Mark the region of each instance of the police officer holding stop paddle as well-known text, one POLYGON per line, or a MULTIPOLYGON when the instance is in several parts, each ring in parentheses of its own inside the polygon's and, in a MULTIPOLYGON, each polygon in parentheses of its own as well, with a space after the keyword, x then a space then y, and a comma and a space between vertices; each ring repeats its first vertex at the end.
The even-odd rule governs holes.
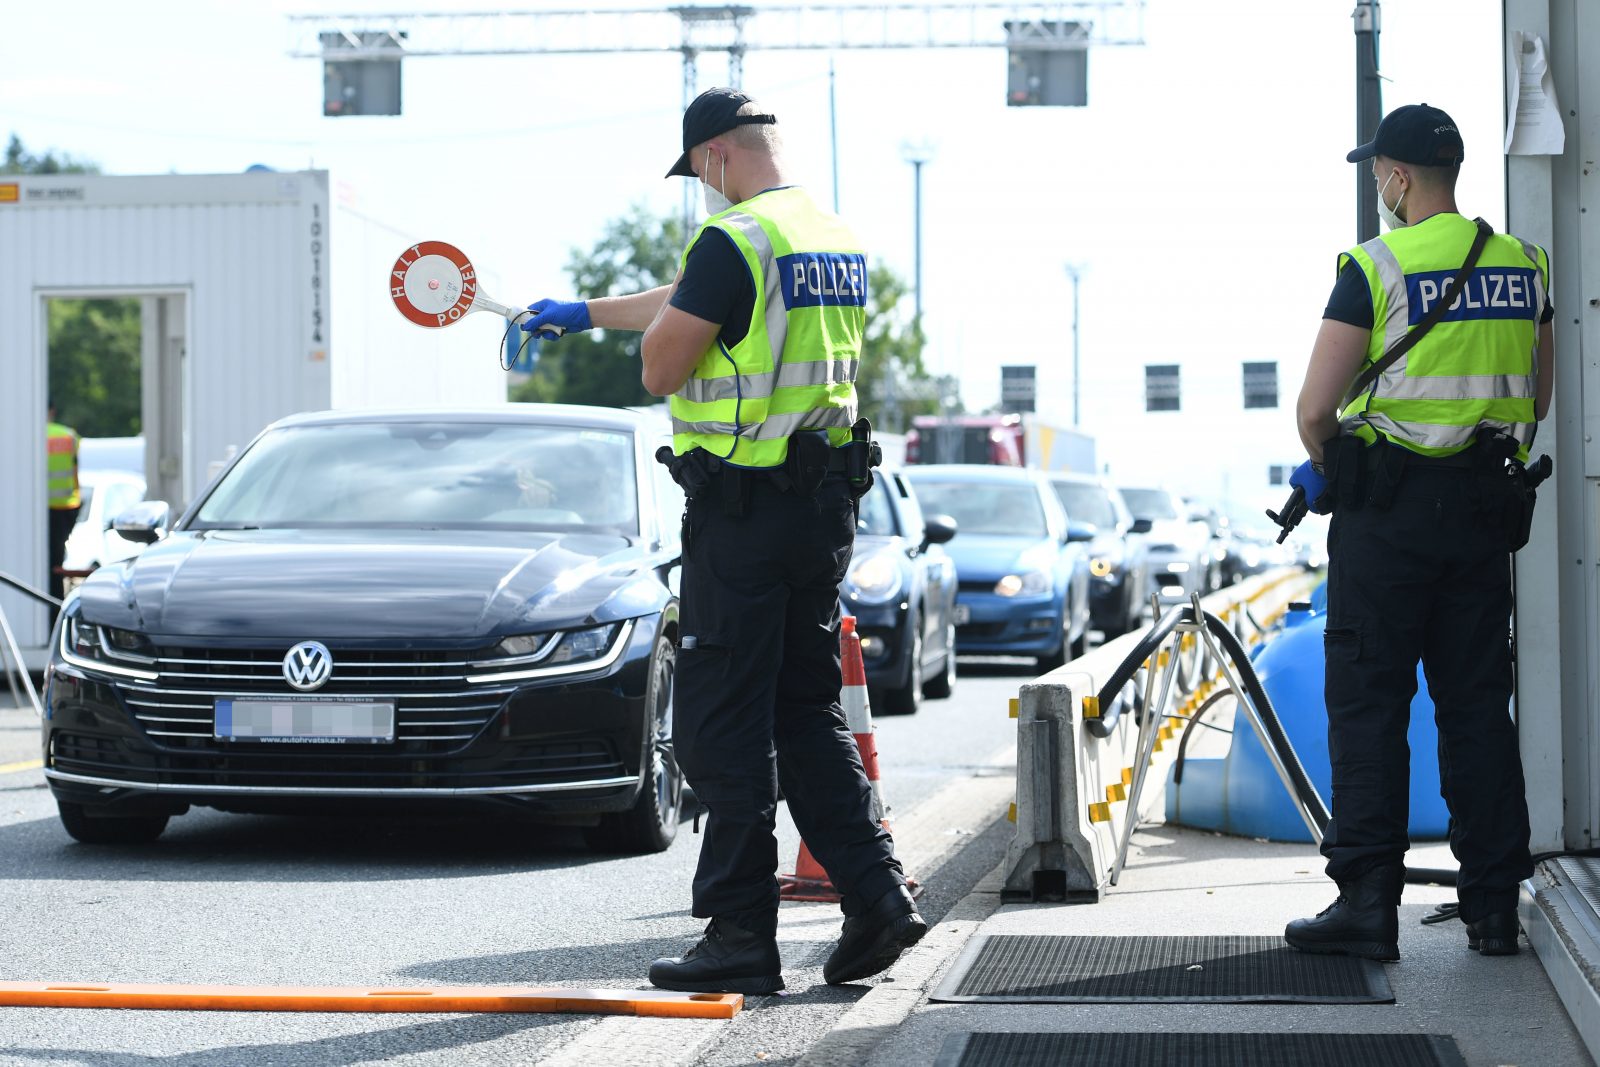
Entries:
POLYGON ((772 993, 784 988, 776 934, 779 897, 774 829, 779 783, 801 835, 843 896, 844 930, 823 971, 827 982, 839 985, 881 972, 926 932, 887 832, 873 817, 871 790, 841 707, 838 587, 850 562, 859 496, 870 488, 877 453, 866 421, 858 417, 855 385, 866 315, 867 257, 850 229, 786 179, 775 117, 736 89, 712 89, 700 95, 683 114, 683 153, 667 174, 699 179, 710 216, 692 238, 674 283, 644 293, 576 302, 536 301, 522 329, 546 337, 552 329, 642 329, 643 383, 653 395, 669 396, 674 444, 662 457, 688 496, 683 535, 682 613, 674 706, 674 744, 679 763, 709 815, 693 887, 693 915, 710 920, 700 941, 680 957, 654 961, 650 982, 673 990, 772 993))

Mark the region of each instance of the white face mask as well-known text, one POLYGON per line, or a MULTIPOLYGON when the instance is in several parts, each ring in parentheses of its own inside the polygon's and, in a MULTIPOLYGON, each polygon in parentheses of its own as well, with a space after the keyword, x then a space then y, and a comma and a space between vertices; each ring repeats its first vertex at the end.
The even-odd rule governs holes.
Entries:
POLYGON ((708 148, 706 154, 706 160, 703 170, 704 200, 706 209, 709 215, 717 215, 733 207, 733 202, 725 195, 726 175, 726 159, 720 156, 721 168, 719 187, 714 187, 706 180, 709 176, 709 165, 712 151, 708 148))
POLYGON ((1376 208, 1380 217, 1391 230, 1404 228, 1409 224, 1397 215, 1397 211, 1404 199, 1404 190, 1392 209, 1387 204, 1384 195, 1390 183, 1398 172, 1392 170, 1380 190, 1376 208))

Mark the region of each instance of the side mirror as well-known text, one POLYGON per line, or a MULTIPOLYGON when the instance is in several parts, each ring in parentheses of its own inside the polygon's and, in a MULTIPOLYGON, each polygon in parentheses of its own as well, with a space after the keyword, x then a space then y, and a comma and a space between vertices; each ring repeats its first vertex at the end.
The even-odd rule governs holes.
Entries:
POLYGON ((143 544, 152 544, 167 534, 170 516, 170 508, 166 501, 148 500, 134 505, 116 516, 111 527, 116 534, 131 542, 143 544))
POLYGON ((1091 541, 1095 538, 1097 531, 1093 525, 1086 523, 1069 521, 1067 525, 1067 543, 1079 543, 1091 541))
POLYGON ((958 529, 957 521, 951 516, 944 514, 925 516, 924 538, 922 547, 926 549, 930 545, 947 543, 956 536, 958 529))
POLYGON ((1151 532, 1153 528, 1153 521, 1147 518, 1135 518, 1130 528, 1130 533, 1135 534, 1147 534, 1151 532))

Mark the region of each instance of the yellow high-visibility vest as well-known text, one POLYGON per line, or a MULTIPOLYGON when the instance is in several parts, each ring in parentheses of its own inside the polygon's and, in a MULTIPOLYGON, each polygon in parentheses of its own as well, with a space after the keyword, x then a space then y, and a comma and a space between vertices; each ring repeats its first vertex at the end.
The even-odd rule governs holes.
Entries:
POLYGON ((859 242, 841 220, 818 207, 803 189, 788 187, 767 191, 708 219, 694 236, 697 241, 711 228, 726 233, 743 256, 756 289, 753 312, 745 338, 729 348, 718 339, 701 358, 682 388, 669 399, 674 451, 681 455, 697 447, 738 466, 769 468, 784 463, 791 433, 824 429, 835 447, 848 443, 857 414, 856 380, 866 319, 867 263, 859 242))
POLYGON ((48 425, 47 484, 49 505, 50 509, 68 509, 81 507, 78 460, 80 436, 71 428, 51 421, 48 425))
MULTIPOLYGON (((1493 234, 1462 290, 1438 324, 1340 413, 1342 430, 1373 444, 1380 437, 1422 455, 1437 457, 1459 453, 1471 445, 1479 428, 1499 427, 1518 440, 1523 459, 1534 434, 1538 328, 1549 285, 1549 260, 1544 250, 1515 236, 1493 234)), ((1340 256, 1339 270, 1353 260, 1366 275, 1373 306, 1373 323, 1365 367, 1374 363, 1428 314, 1449 280, 1458 272, 1476 236, 1475 223, 1456 213, 1443 213, 1368 241, 1340 256)))

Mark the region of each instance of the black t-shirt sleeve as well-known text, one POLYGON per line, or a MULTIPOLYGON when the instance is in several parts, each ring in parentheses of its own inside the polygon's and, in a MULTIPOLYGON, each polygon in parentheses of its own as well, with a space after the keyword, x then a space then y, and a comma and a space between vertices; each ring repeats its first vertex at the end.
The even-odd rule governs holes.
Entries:
POLYGON ((753 288, 748 267, 732 239, 720 230, 706 229, 688 252, 682 276, 670 302, 672 306, 704 320, 724 326, 733 320, 733 312, 747 294, 753 298, 753 288))
POLYGON ((1331 319, 1369 330, 1374 326, 1371 292, 1366 275, 1354 260, 1348 260, 1340 271, 1324 312, 1324 319, 1331 319))

